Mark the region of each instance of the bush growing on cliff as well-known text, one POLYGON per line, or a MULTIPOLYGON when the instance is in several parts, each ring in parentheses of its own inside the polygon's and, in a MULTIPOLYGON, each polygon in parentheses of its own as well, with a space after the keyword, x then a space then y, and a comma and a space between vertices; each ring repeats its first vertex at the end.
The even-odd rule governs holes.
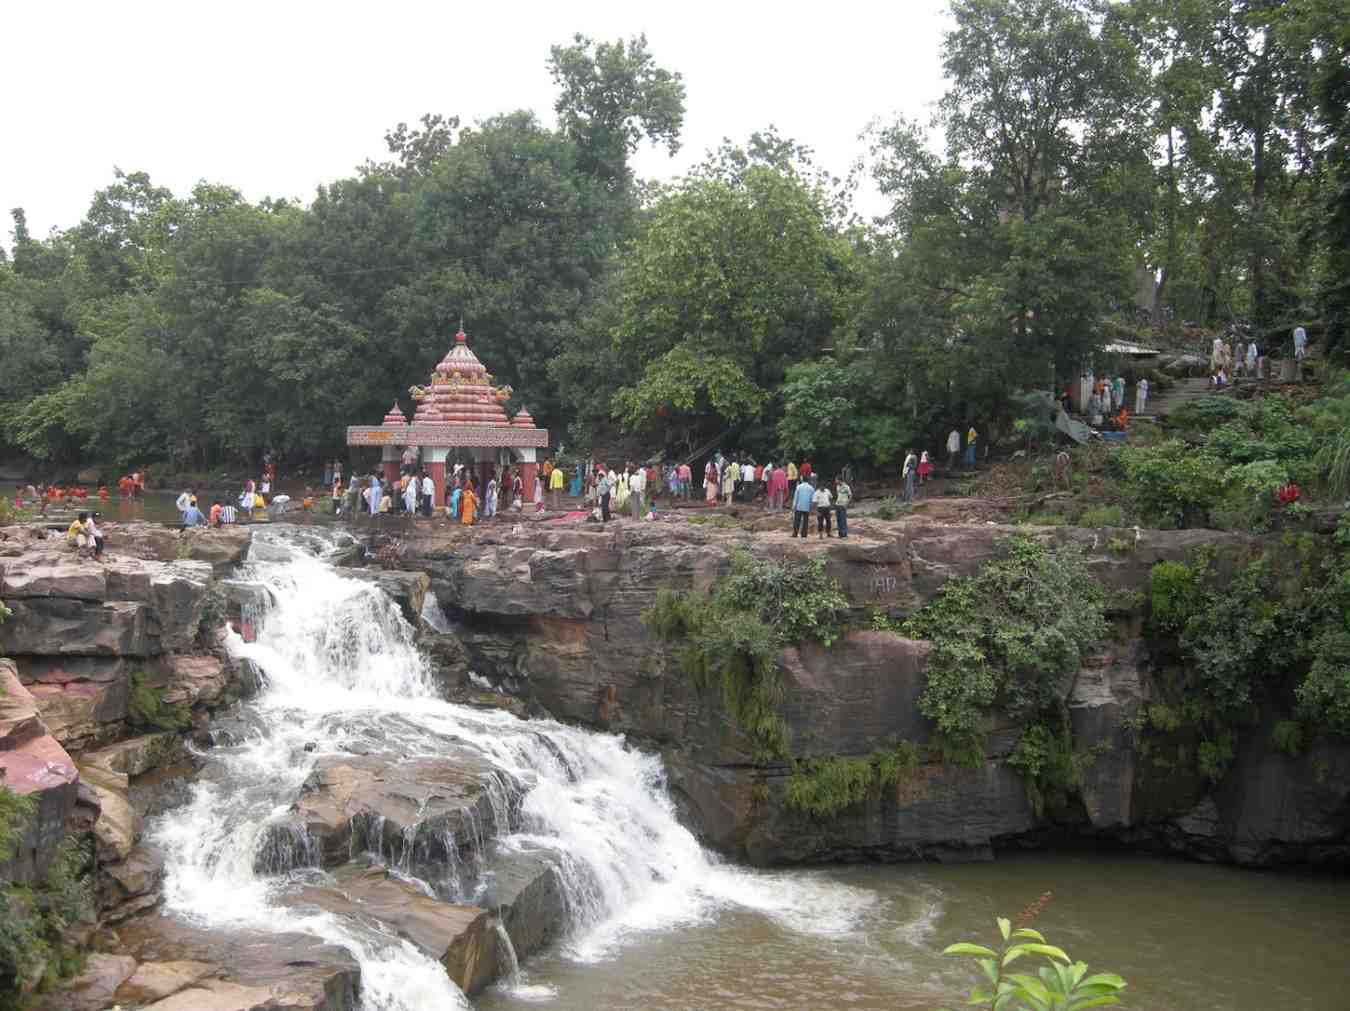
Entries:
MULTIPOLYGON (((59 845, 41 891, 9 883, 0 887, 0 1009, 13 1006, 13 995, 34 985, 52 972, 49 961, 53 945, 67 926, 90 915, 93 906, 88 881, 81 873, 85 860, 71 837, 59 845)), ((20 796, 0 785, 0 861, 13 857, 22 826, 35 813, 35 803, 31 797, 20 796)))
POLYGON ((11 884, 0 888, 0 1009, 26 1007, 19 995, 35 987, 44 989, 79 970, 82 960, 81 954, 60 944, 62 932, 75 922, 88 919, 92 914, 93 902, 88 878, 82 875, 85 861, 73 838, 66 838, 58 847, 42 888, 38 890, 11 884))
POLYGON ((1067 546, 1051 549, 1023 536, 1005 542, 1002 555, 989 563, 976 576, 948 581, 938 597, 904 624, 905 635, 933 641, 926 686, 919 700, 919 710, 937 724, 946 754, 976 764, 981 759, 985 712, 996 705, 1025 728, 1060 718, 1060 678, 1077 670, 1085 654, 1106 636, 1105 593, 1089 573, 1081 550, 1067 546))
POLYGON ((692 592, 661 591, 642 621, 661 639, 679 643, 675 653, 678 664, 704 689, 714 677, 720 680, 724 705, 741 729, 753 739, 757 760, 767 761, 787 755, 787 728, 776 710, 782 693, 778 675, 778 655, 787 644, 815 640, 828 647, 842 633, 849 603, 836 582, 827 576, 822 558, 788 560, 781 563, 760 560, 741 550, 732 554, 730 571, 706 597, 692 592))
POLYGON ((833 756, 797 761, 786 783, 785 806, 819 819, 826 819, 865 800, 874 786, 892 786, 910 775, 917 766, 919 756, 917 747, 908 742, 902 742, 893 749, 876 751, 872 755, 859 757, 833 756))

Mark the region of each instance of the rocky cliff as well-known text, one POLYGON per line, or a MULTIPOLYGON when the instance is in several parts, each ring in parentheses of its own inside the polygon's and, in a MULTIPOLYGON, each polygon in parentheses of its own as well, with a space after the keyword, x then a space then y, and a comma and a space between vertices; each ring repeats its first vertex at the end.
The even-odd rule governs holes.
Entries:
MULTIPOLYGON (((1350 855, 1350 745, 1334 739, 1316 740, 1295 759, 1273 750, 1268 729, 1253 725, 1240 736, 1234 767, 1217 788, 1138 745, 1133 720, 1154 695, 1161 661, 1145 632, 1143 617, 1151 567, 1160 560, 1185 560, 1203 545, 1221 571, 1231 571, 1262 548, 1253 537, 1207 531, 1136 531, 1041 528, 1031 531, 1039 540, 1080 545, 1109 596, 1113 636, 1064 689, 1081 784, 1070 806, 1046 815, 1035 812, 1021 778, 1003 762, 1018 731, 990 723, 984 763, 973 769, 927 761, 895 785, 828 820, 792 812, 783 802, 787 765, 754 763, 751 746, 721 705, 720 693, 700 693, 641 620, 661 589, 706 589, 728 569, 731 551, 740 548, 768 558, 819 552, 853 604, 856 628, 865 629, 873 610, 899 617, 920 608, 951 578, 974 574, 1018 528, 980 524, 854 520, 849 541, 792 541, 775 518, 725 530, 676 520, 650 524, 525 524, 447 535, 415 536, 379 542, 400 568, 425 570, 464 650, 462 666, 561 719, 625 734, 664 753, 673 792, 704 839, 729 854, 762 864, 850 859, 987 859, 998 845, 1027 842, 1053 834, 1082 834, 1252 866, 1291 862, 1346 863, 1350 855)), ((928 645, 887 632, 856 630, 828 650, 814 645, 784 651, 782 709, 797 757, 860 756, 904 741, 923 746, 934 733, 914 705, 925 684, 928 645)))
MULTIPOLYGON (((65 840, 73 844, 91 900, 69 938, 83 944, 99 926, 105 941, 125 922, 160 903, 161 859, 141 838, 145 819, 182 799, 197 763, 186 743, 221 706, 252 691, 250 674, 230 664, 217 646, 224 605, 215 577, 239 563, 248 544, 247 531, 179 532, 144 524, 107 527, 109 551, 100 563, 80 555, 40 526, 0 528, 0 597, 12 613, 0 630, 0 784, 34 802, 33 815, 22 822, 16 853, 0 866, 0 880, 43 887, 65 840)), ((45 999, 52 1009, 102 1008, 118 1000, 132 1007, 133 995, 159 1000, 207 979, 229 986, 215 965, 138 959, 120 951, 115 955, 94 954, 76 989, 45 999)))

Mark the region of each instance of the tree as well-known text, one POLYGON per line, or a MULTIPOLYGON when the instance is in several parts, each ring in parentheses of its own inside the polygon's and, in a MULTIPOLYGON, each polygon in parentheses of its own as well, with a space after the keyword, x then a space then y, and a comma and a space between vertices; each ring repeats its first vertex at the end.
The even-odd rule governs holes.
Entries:
POLYGON ((678 150, 684 114, 685 89, 680 75, 658 67, 648 49, 646 35, 605 44, 577 33, 569 46, 552 46, 549 64, 551 75, 560 92, 555 105, 563 135, 578 146, 581 170, 606 182, 613 190, 625 190, 631 181, 627 160, 644 137, 655 143, 664 144, 672 155, 678 150))
POLYGON ((651 208, 645 232, 630 246, 620 276, 618 321, 612 336, 624 384, 615 398, 626 427, 635 428, 668 412, 710 414, 728 424, 755 417, 791 364, 816 355, 845 318, 858 286, 852 246, 831 227, 821 200, 796 170, 751 162, 730 166, 721 158, 672 188, 651 208))
POLYGON ((880 247, 879 276, 920 290, 894 295, 882 289, 871 300, 860 329, 875 334, 874 344, 893 350, 904 344, 923 370, 905 378, 921 403, 920 415, 943 399, 948 412, 969 412, 973 398, 981 409, 1006 414, 1008 386, 1045 386, 1055 372, 1070 374, 1097 347, 1100 319, 1127 292, 1136 242, 1151 194, 1146 131, 1136 107, 1140 86, 1133 51, 1104 5, 1092 0, 954 0, 954 29, 946 36, 944 66, 950 86, 939 104, 938 122, 946 136, 945 157, 930 150, 924 130, 902 121, 875 134, 873 172, 882 191, 896 201, 888 222, 895 245, 880 247))

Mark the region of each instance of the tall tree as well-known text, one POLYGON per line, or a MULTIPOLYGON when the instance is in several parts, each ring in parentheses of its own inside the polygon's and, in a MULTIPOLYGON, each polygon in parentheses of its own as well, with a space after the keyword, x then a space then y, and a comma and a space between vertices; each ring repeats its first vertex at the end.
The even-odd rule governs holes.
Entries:
POLYGON ((554 106, 564 135, 578 146, 580 169, 606 181, 613 190, 626 189, 632 180, 627 161, 644 137, 665 146, 672 155, 678 150, 684 114, 685 88, 680 74, 657 66, 644 34, 626 41, 600 42, 578 33, 570 45, 552 47, 549 65, 554 82, 561 90, 554 106))

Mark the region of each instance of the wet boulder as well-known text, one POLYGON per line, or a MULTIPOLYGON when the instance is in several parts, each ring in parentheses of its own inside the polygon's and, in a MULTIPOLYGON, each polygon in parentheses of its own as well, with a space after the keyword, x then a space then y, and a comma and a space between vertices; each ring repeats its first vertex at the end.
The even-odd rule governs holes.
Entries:
POLYGON ((390 875, 384 868, 353 863, 334 870, 329 882, 307 886, 287 898, 287 904, 295 908, 313 906, 343 917, 371 917, 445 967, 448 975, 466 994, 479 991, 499 975, 498 937, 491 912, 478 906, 450 904, 431 897, 414 885, 390 875))
POLYGON ((287 859, 317 851, 325 867, 343 863, 353 855, 367 850, 392 865, 403 867, 443 866, 457 862, 463 855, 481 848, 484 841, 511 829, 518 818, 520 789, 477 753, 465 747, 436 757, 403 758, 395 755, 323 756, 316 763, 291 811, 263 830, 255 864, 260 872, 288 871, 287 859))

